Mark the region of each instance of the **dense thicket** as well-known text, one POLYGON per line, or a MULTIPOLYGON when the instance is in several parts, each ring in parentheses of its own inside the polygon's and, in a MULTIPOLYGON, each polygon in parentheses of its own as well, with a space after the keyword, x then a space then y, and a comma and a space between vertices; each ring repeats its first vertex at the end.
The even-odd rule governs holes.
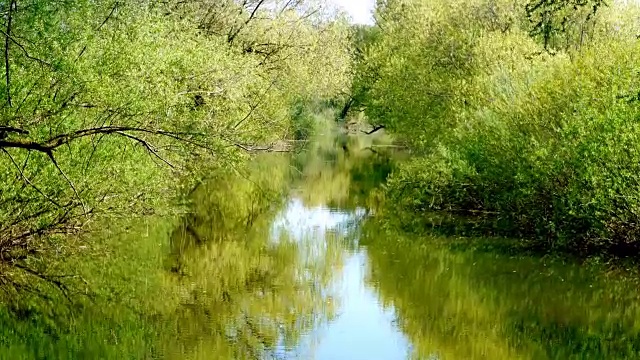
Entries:
POLYGON ((457 1, 389 0, 378 3, 376 37, 366 49, 354 86, 372 122, 381 123, 411 145, 419 157, 395 172, 386 190, 392 204, 413 210, 444 210, 456 212, 483 212, 520 234, 535 235, 551 244, 581 249, 592 246, 621 250, 637 248, 640 216, 640 130, 639 126, 640 52, 638 12, 636 7, 622 2, 582 1, 496 1, 474 0, 457 1))
POLYGON ((318 4, 308 1, 244 1, 190 0, 186 1, 42 0, 1 0, 0 37, 3 41, 4 66, 0 86, 0 268, 0 282, 16 290, 29 286, 23 275, 46 276, 44 257, 48 265, 83 246, 58 235, 81 231, 94 216, 132 215, 164 210, 162 204, 189 189, 208 169, 237 167, 249 152, 269 148, 276 140, 294 136, 295 125, 292 121, 292 105, 334 96, 347 87, 349 62, 346 27, 318 4))

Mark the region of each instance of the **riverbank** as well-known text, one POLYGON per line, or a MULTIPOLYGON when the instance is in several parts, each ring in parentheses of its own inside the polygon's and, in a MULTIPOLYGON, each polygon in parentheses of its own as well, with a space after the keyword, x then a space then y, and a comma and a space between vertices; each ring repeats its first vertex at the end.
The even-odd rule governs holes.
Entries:
POLYGON ((637 4, 617 1, 604 7, 602 1, 588 1, 571 5, 565 1, 528 1, 520 4, 466 0, 453 5, 446 1, 413 0, 379 6, 376 26, 362 29, 353 92, 356 104, 377 127, 382 126, 400 140, 408 144, 414 156, 391 175, 384 194, 395 210, 423 217, 439 212, 478 219, 477 214, 483 214, 488 233, 536 240, 539 246, 555 251, 569 251, 585 255, 608 253, 618 257, 637 257, 640 250, 640 196, 640 132, 637 124, 640 108, 637 75, 638 41, 637 4))

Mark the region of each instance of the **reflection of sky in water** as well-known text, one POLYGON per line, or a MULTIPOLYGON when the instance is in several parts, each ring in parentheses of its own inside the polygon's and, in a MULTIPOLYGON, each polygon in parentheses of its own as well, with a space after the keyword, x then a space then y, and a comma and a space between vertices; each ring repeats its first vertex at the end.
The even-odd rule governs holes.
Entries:
POLYGON ((337 230, 344 226, 349 222, 355 221, 365 215, 365 210, 360 208, 353 213, 349 213, 324 207, 306 208, 301 199, 291 199, 284 211, 275 221, 272 227, 272 237, 277 239, 280 232, 284 230, 294 240, 299 241, 306 240, 310 236, 318 238, 324 237, 328 230, 337 230))
MULTIPOLYGON (((361 249, 354 252, 345 251, 345 265, 337 269, 340 273, 336 275, 330 291, 338 299, 337 317, 328 323, 322 324, 310 334, 306 335, 299 347, 294 351, 279 355, 287 358, 329 360, 398 360, 408 358, 411 351, 411 345, 403 334, 393 325, 395 316, 393 309, 384 309, 375 292, 364 283, 367 270, 367 255, 365 250, 361 249)), ((350 213, 338 211, 324 207, 306 208, 300 199, 293 199, 282 214, 273 224, 272 234, 276 240, 283 230, 289 235, 291 239, 313 249, 310 254, 306 248, 305 254, 309 256, 316 251, 321 251, 326 249, 328 231, 338 231, 350 223, 363 217, 366 212, 362 208, 350 213)))

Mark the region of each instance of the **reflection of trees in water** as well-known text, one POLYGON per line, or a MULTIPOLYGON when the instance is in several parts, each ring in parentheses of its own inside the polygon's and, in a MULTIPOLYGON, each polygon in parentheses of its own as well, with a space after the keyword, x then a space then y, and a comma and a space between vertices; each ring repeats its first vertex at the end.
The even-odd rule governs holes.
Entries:
POLYGON ((398 318, 398 326, 411 340, 420 359, 436 353, 445 359, 625 359, 638 358, 640 338, 636 320, 640 314, 640 308, 636 295, 637 283, 602 274, 599 270, 558 259, 532 257, 527 255, 499 254, 494 250, 496 239, 486 242, 492 249, 486 250, 481 239, 470 240, 438 238, 424 234, 417 238, 401 231, 380 219, 372 219, 363 225, 361 243, 366 245, 370 263, 368 281, 378 293, 382 303, 395 308, 398 318))
POLYGON ((354 139, 347 139, 351 151, 344 151, 339 143, 314 147, 293 165, 304 174, 297 193, 308 206, 320 205, 343 212, 352 211, 353 215, 334 229, 328 229, 325 242, 330 248, 310 256, 301 248, 305 243, 289 239, 286 230, 279 241, 273 242, 271 227, 275 216, 284 206, 285 195, 289 187, 289 160, 285 157, 262 158, 247 175, 226 175, 217 177, 196 191, 194 197, 193 212, 187 215, 171 236, 171 255, 168 266, 181 297, 181 304, 173 315, 179 338, 168 347, 181 347, 204 357, 214 351, 223 358, 262 358, 282 352, 283 348, 293 348, 303 334, 310 330, 320 321, 333 313, 335 303, 327 301, 330 295, 326 291, 332 272, 332 264, 338 263, 341 252, 338 248, 357 238, 359 220, 365 213, 369 192, 384 181, 392 169, 391 156, 364 150, 354 139))
POLYGON ((507 339, 502 336, 500 327, 500 314, 492 312, 492 308, 486 306, 486 300, 478 296, 458 267, 463 259, 453 257, 449 258, 444 250, 434 246, 424 246, 425 238, 413 243, 400 233, 385 232, 377 224, 378 219, 372 219, 363 226, 361 242, 367 245, 370 268, 367 281, 377 292, 382 303, 395 309, 397 316, 397 326, 412 341, 415 359, 435 358, 434 353, 444 359, 490 359, 503 360, 522 359, 519 353, 511 348, 507 339))
POLYGON ((287 186, 285 171, 275 171, 288 168, 288 159, 283 157, 280 161, 267 159, 247 176, 230 175, 216 179, 198 190, 195 195, 194 213, 190 214, 172 234, 170 267, 181 296, 181 305, 173 315, 179 339, 169 346, 185 349, 207 358, 217 353, 222 358, 244 358, 259 359, 293 347, 304 333, 333 311, 322 290, 329 281, 331 266, 326 265, 338 251, 327 251, 325 257, 304 258, 298 244, 286 238, 286 232, 278 242, 272 241, 270 227, 276 213, 282 209, 282 201, 276 207, 273 202, 282 199, 287 186))
POLYGON ((368 203, 371 191, 385 182, 393 168, 393 154, 388 151, 371 151, 371 140, 364 136, 354 136, 340 135, 329 141, 320 142, 308 149, 306 154, 295 162, 296 167, 302 174, 301 179, 302 185, 298 194, 309 206, 325 205, 331 208, 346 210, 355 210, 359 208, 369 208, 368 203))

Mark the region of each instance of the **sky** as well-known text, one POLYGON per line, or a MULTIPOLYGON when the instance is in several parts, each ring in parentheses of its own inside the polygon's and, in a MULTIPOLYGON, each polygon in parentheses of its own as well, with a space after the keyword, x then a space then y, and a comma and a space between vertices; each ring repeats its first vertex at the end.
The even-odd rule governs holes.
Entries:
POLYGON ((329 1, 343 8, 352 18, 354 23, 363 24, 372 24, 373 22, 372 12, 374 8, 375 4, 375 0, 331 0, 329 1))

